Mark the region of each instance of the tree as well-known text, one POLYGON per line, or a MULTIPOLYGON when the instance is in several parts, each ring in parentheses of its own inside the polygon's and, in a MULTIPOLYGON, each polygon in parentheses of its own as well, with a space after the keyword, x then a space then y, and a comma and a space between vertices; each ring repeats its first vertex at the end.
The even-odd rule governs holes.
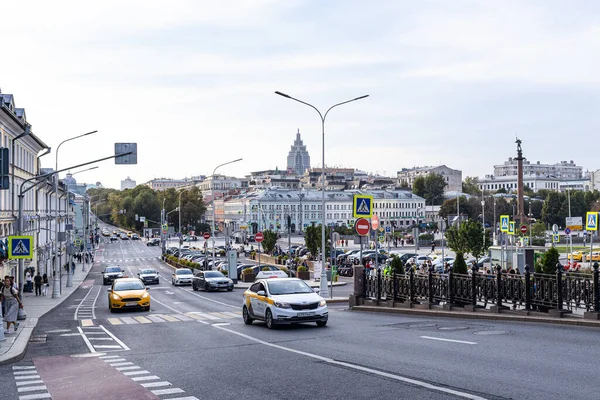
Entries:
POLYGON ((462 184, 462 192, 475 196, 480 195, 481 193, 478 186, 479 180, 478 182, 478 177, 471 177, 467 176, 464 180, 462 184))
MULTIPOLYGON (((135 198, 133 202, 133 210, 136 215, 145 217, 149 220, 155 221, 160 220, 160 205, 154 193, 154 191, 148 188, 148 190, 143 191, 138 194, 135 198)), ((143 227, 143 223, 137 221, 136 228, 141 230, 143 227)))
POLYGON ((561 210, 563 201, 561 193, 555 192, 550 192, 547 197, 542 210, 542 219, 544 223, 548 224, 552 224, 563 225, 565 213, 561 213, 561 210))
POLYGON ((426 191, 425 178, 424 176, 420 176, 416 178, 415 178, 413 182, 412 189, 413 193, 417 195, 417 196, 424 197, 426 196, 426 191))
POLYGON ((263 231, 263 240, 261 244, 265 253, 271 253, 273 250, 276 244, 277 240, 277 234, 274 232, 270 230, 267 230, 263 231))
POLYGON ((556 274, 556 266, 559 261, 559 251, 554 247, 550 247, 542 257, 541 261, 535 265, 535 272, 539 273, 552 274, 556 274))
POLYGON ((405 273, 404 266, 402 262, 399 257, 395 254, 392 254, 392 260, 390 264, 391 269, 392 273, 400 274, 404 274, 405 273))
POLYGON ((506 189, 503 187, 499 188, 496 192, 496 193, 500 193, 505 194, 507 193, 506 189))
POLYGON ((532 237, 543 238, 545 237, 546 229, 546 228, 545 224, 541 221, 537 221, 537 222, 533 224, 531 228, 532 232, 531 233, 532 237))
POLYGON ((468 270, 464 257, 463 253, 457 253, 456 256, 453 266, 452 272, 454 273, 463 274, 468 274, 468 270))
POLYGON ((413 182, 413 193, 426 199, 426 204, 442 204, 443 200, 444 189, 447 185, 446 179, 442 175, 436 174, 429 174, 425 177, 421 176, 416 178, 413 182))
POLYGON ((457 254, 456 260, 462 259, 463 264, 464 262, 464 253, 469 253, 477 259, 483 255, 491 245, 488 232, 484 235, 483 230, 483 226, 480 222, 472 220, 468 220, 461 223, 460 227, 454 226, 449 228, 446 232, 446 237, 448 242, 448 246, 457 254))
MULTIPOLYGON (((321 225, 313 225, 306 228, 305 237, 305 245, 310 252, 314 259, 318 259, 321 248, 321 225)), ((326 257, 328 256, 330 248, 330 241, 326 239, 326 257)), ((330 228, 326 227, 326 233, 325 231, 326 238, 330 238, 330 228)))

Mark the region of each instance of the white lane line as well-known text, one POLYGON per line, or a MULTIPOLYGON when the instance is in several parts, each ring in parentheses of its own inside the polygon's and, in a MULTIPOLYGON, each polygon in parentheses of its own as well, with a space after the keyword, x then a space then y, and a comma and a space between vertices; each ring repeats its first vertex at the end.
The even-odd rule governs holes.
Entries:
POLYGON ((117 362, 108 364, 114 367, 120 367, 134 365, 134 363, 132 362, 117 362))
POLYGON ((17 376, 22 375, 34 375, 38 373, 36 370, 30 370, 28 371, 15 371, 14 370, 13 375, 17 376))
POLYGON ((142 383, 141 386, 147 388, 154 387, 169 386, 173 385, 170 382, 166 381, 162 381, 160 382, 156 382, 142 383))
POLYGON ((39 394, 36 394, 19 396, 19 400, 34 400, 51 398, 51 395, 48 393, 43 393, 39 394))
POLYGON ((127 346, 120 340, 110 332, 102 325, 100 325, 101 329, 103 330, 110 336, 120 345, 122 346, 124 350, 128 351, 131 349, 127 346))
POLYGON ((162 379, 157 376, 153 375, 151 376, 137 377, 133 377, 131 378, 132 380, 137 382, 138 381, 158 380, 160 379, 162 379))
POLYGON ((92 304, 92 319, 96 319, 95 313, 96 303, 98 298, 101 291, 101 288, 99 288, 98 293, 96 295, 92 304))
POLYGON ((181 393, 185 393, 185 391, 179 388, 171 388, 167 389, 163 389, 151 390, 152 393, 156 395, 164 395, 181 393))
POLYGON ((36 386, 22 387, 18 387, 17 390, 20 394, 22 392, 33 391, 38 391, 47 390, 47 387, 44 385, 40 386, 36 386))
POLYGON ((14 378, 15 380, 32 379, 40 379, 40 376, 38 375, 29 375, 25 376, 15 376, 14 378))
POLYGON ((117 345, 96 345, 95 347, 99 349, 121 349, 121 346, 117 345))
POLYGON ((197 397, 193 396, 187 396, 185 397, 176 397, 170 398, 167 400, 200 400, 197 397))
POLYGON ((45 383, 41 380, 35 380, 31 381, 22 381, 16 382, 16 385, 19 386, 28 385, 37 384, 41 384, 45 383))
POLYGON ((420 336, 420 338, 431 340, 441 341, 448 342, 458 343, 465 344, 475 345, 478 343, 468 341, 456 340, 441 338, 426 336, 420 336))
POLYGON ((142 371, 127 371, 122 373, 127 376, 136 375, 145 375, 150 374, 150 372, 145 370, 140 370, 142 371))
POLYGON ((127 366, 125 367, 117 367, 116 370, 119 371, 124 371, 140 369, 142 368, 138 366, 127 366))
POLYGON ((91 353, 96 353, 96 351, 91 343, 87 337, 84 333, 84 331, 80 328, 82 327, 77 327, 83 339, 91 353))
POLYGON ((402 376, 380 371, 346 362, 340 361, 310 353, 286 347, 261 340, 225 327, 212 325, 217 329, 231 333, 247 339, 254 342, 270 347, 297 354, 316 359, 329 364, 337 365, 394 380, 436 391, 472 400, 487 400, 483 397, 452 389, 434 385, 433 384, 402 376))
POLYGON ((31 370, 35 369, 35 366, 13 366, 12 369, 15 370, 31 370))
POLYGON ((102 359, 106 359, 121 358, 121 356, 113 355, 109 355, 105 356, 101 356, 98 358, 102 359))
POLYGON ((84 297, 77 307, 74 314, 74 320, 76 321, 78 318, 78 313, 80 308, 82 304, 87 298, 90 294, 94 288, 94 286, 92 286, 88 292, 84 297))

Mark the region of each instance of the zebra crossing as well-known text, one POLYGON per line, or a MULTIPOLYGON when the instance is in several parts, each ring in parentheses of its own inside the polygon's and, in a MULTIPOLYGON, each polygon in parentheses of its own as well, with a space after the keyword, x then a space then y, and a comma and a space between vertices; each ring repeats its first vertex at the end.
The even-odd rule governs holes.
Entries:
MULTIPOLYGON (((156 323, 173 323, 198 321, 208 323, 221 320, 239 318, 243 314, 240 312, 221 311, 223 312, 190 312, 182 314, 173 313, 173 314, 154 313, 135 316, 124 316, 107 318, 108 323, 111 325, 136 325, 156 323)), ((89 320, 84 322, 87 324, 93 323, 93 321, 89 320)))
POLYGON ((120 351, 127 351, 131 349, 115 336, 102 325, 97 326, 93 325, 93 320, 81 320, 82 326, 77 328, 84 341, 92 353, 102 353, 120 351))
POLYGON ((161 398, 167 398, 161 396, 167 396, 178 395, 178 397, 168 397, 169 400, 200 400, 194 396, 185 396, 185 392, 183 389, 175 387, 169 382, 164 380, 139 366, 118 355, 106 355, 98 357, 111 366, 115 367, 117 371, 130 378, 135 382, 147 389, 153 394, 161 398))
POLYGON ((104 264, 125 263, 123 262, 135 262, 144 261, 159 260, 162 258, 158 256, 153 256, 151 257, 138 257, 114 259, 103 259, 102 262, 104 264))
POLYGON ((42 380, 35 366, 31 365, 20 365, 12 367, 14 379, 17 387, 18 399, 23 400, 51 399, 51 396, 46 386, 42 380))

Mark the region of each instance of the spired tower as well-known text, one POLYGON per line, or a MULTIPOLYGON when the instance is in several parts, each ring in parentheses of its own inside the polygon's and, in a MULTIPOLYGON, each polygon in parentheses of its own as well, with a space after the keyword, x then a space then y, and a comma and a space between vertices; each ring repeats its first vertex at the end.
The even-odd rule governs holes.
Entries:
POLYGON ((294 173, 299 175, 304 174, 305 170, 310 169, 310 157, 305 145, 304 145, 300 135, 299 128, 295 140, 288 155, 287 160, 287 170, 294 173))
MULTIPOLYGON (((514 216, 515 222, 522 224, 528 221, 528 217, 525 215, 524 208, 523 166, 524 157, 523 157, 521 145, 522 141, 517 138, 515 143, 517 144, 517 205, 517 215, 514 216)), ((518 225, 517 227, 514 229, 518 229, 518 225)))

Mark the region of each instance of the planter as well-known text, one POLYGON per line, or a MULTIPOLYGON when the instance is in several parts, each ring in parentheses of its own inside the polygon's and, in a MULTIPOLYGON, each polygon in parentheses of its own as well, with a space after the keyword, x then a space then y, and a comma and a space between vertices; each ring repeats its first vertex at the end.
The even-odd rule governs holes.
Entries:
POLYGON ((256 274, 241 274, 242 282, 244 282, 249 283, 254 282, 255 278, 256 278, 256 274))
POLYGON ((310 271, 296 271, 296 277, 303 280, 309 280, 310 278, 310 271))

